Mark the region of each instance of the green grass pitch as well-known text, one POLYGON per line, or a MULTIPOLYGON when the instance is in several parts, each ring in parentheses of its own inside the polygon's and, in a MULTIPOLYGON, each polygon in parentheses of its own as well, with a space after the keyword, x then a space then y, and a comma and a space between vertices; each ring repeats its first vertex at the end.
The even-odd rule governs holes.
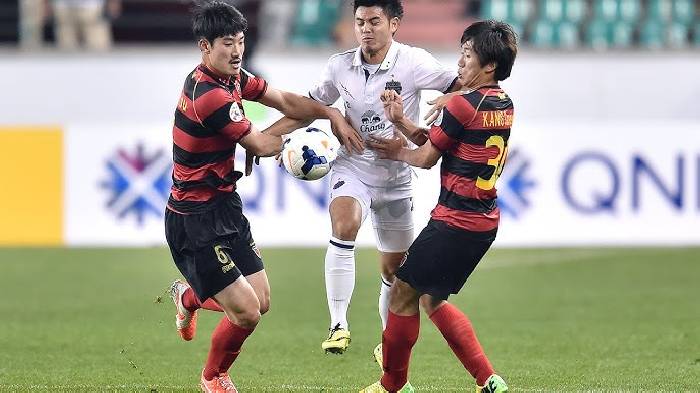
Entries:
MULTIPOLYGON (((451 300, 469 315, 492 363, 515 391, 700 391, 700 248, 669 249, 602 249, 500 249, 490 251, 461 293, 451 300)), ((174 328, 174 309, 165 291, 178 274, 166 249, 0 249, 0 391, 195 391, 208 347, 210 333, 221 314, 202 312, 195 341, 182 343, 174 328)), ((341 356, 325 355, 320 348, 328 323, 323 276, 323 249, 264 249, 263 253, 272 288, 272 307, 244 347, 244 351, 231 370, 232 378, 242 392, 353 392, 377 380, 381 373, 371 358, 371 349, 380 341, 380 324, 376 305, 379 286, 376 251, 359 250, 357 262, 357 282, 349 316, 353 342, 349 351, 341 356)), ((473 391, 473 383, 429 320, 422 316, 420 339, 413 352, 410 378, 417 390, 434 392, 473 391)))

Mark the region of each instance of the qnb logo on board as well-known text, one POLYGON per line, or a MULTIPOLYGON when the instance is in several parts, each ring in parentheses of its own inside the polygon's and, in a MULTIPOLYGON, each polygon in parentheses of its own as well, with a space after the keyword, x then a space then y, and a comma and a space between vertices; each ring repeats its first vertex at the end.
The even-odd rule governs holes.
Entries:
POLYGON ((106 205, 107 209, 120 220, 128 216, 133 216, 140 227, 148 216, 161 219, 162 217, 172 183, 171 177, 172 171, 172 159, 161 149, 149 153, 143 143, 139 143, 132 149, 119 148, 106 161, 109 178, 100 183, 100 187, 108 191, 110 195, 106 205))
POLYGON ((498 205, 502 213, 512 218, 519 218, 523 212, 530 207, 530 200, 527 195, 530 189, 535 187, 536 183, 529 172, 530 166, 530 159, 518 150, 515 149, 508 154, 507 161, 497 184, 498 192, 498 205))

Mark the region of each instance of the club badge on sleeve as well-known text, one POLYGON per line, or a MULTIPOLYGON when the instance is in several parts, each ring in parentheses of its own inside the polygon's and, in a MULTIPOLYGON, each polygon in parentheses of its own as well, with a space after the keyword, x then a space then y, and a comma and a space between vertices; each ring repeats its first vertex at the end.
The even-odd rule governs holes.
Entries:
POLYGON ((231 106, 229 113, 230 117, 233 122, 239 122, 244 119, 243 118, 244 116, 242 111, 238 104, 234 102, 231 106))

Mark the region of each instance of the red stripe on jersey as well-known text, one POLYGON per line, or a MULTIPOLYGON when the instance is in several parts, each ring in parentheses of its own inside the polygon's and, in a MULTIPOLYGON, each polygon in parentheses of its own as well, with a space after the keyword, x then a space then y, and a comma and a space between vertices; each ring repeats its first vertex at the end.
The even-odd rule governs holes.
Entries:
POLYGON ((476 114, 475 109, 471 104, 464 96, 460 95, 452 98, 447 103, 446 108, 454 118, 458 120, 462 125, 466 126, 474 119, 476 114))
POLYGON ((199 120, 204 123, 206 118, 226 104, 231 103, 236 103, 234 96, 223 88, 217 88, 209 91, 195 100, 193 108, 199 120))
POLYGON ((430 214, 433 219, 442 221, 454 227, 465 230, 475 232, 484 232, 493 230, 497 228, 499 223, 500 211, 498 207, 494 209, 489 214, 461 211, 451 209, 442 205, 437 205, 430 214))
POLYGON ((176 145, 188 152, 194 153, 213 152, 222 150, 222 147, 230 146, 231 142, 226 136, 222 135, 211 137, 194 137, 175 126, 173 129, 173 139, 176 145))
POLYGON ((247 80, 245 85, 242 89, 241 95, 243 99, 251 101, 258 100, 264 94, 267 89, 267 85, 266 81, 260 78, 254 77, 249 77, 247 80))
POLYGON ((487 147, 468 144, 460 143, 451 151, 451 154, 459 158, 467 161, 486 164, 488 160, 496 158, 500 152, 499 148, 496 146, 491 146, 487 147))
POLYGON ((443 131, 441 127, 437 126, 432 126, 428 134, 428 138, 435 147, 444 152, 450 150, 454 146, 455 140, 451 138, 443 131))
POLYGON ((209 164, 202 166, 203 167, 192 168, 176 163, 174 165, 173 175, 177 181, 197 181, 205 179, 212 173, 216 174, 218 178, 223 178, 234 170, 234 158, 232 157, 227 160, 209 164))
POLYGON ((186 190, 180 190, 173 188, 171 190, 171 195, 174 200, 181 201, 206 202, 226 192, 234 192, 234 185, 230 185, 220 189, 215 189, 207 187, 194 188, 186 190))
POLYGON ((252 129, 252 123, 246 118, 244 118, 243 121, 237 122, 232 122, 228 123, 225 127, 218 131, 227 137, 228 137, 230 141, 237 142, 244 137, 250 133, 252 129))
POLYGON ((452 173, 443 171, 441 174, 441 183, 442 187, 459 195, 468 198, 483 200, 493 199, 497 196, 496 188, 489 190, 483 190, 476 187, 476 180, 465 178, 452 173))

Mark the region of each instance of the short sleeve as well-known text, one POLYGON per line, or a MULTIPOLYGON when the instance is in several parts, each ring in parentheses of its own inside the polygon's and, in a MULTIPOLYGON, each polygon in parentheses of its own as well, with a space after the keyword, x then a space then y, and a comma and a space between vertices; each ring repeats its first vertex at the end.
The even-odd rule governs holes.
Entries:
POLYGON ((252 125, 248 119, 243 115, 243 111, 232 95, 223 89, 215 89, 202 96, 195 101, 194 109, 203 126, 223 135, 235 143, 250 132, 252 125))
POLYGON ((427 51, 419 48, 414 48, 414 76, 417 89, 422 90, 436 90, 442 92, 448 92, 452 87, 456 81, 457 75, 456 71, 447 69, 439 62, 427 51))
POLYGON ((455 96, 449 100, 447 105, 433 124, 429 132, 428 137, 432 144, 437 147, 440 151, 449 151, 462 141, 465 133, 465 122, 459 119, 469 119, 473 117, 474 111, 472 107, 460 96, 455 96))
POLYGON ((256 101, 260 99, 264 94, 267 88, 267 83, 264 79, 257 77, 250 73, 244 70, 241 70, 241 98, 250 101, 256 101))
POLYGON ((335 85, 333 72, 334 64, 334 57, 331 57, 325 67, 321 74, 321 78, 313 88, 309 92, 309 97, 326 105, 331 105, 335 103, 340 96, 340 94, 335 85))

